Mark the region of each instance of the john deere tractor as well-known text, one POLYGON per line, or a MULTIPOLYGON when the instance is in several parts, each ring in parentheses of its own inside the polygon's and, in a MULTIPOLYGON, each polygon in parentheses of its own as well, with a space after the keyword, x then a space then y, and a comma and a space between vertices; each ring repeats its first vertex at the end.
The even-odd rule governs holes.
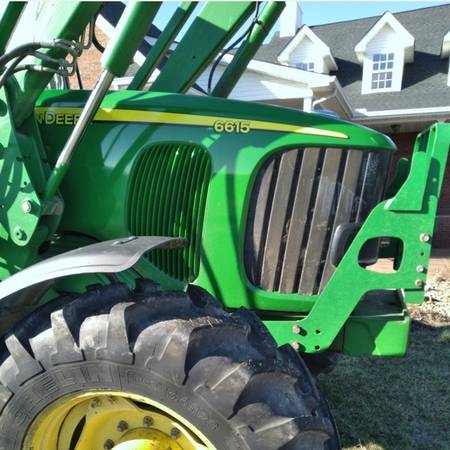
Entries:
POLYGON ((410 321, 405 303, 422 303, 437 207, 450 141, 450 125, 436 124, 418 136, 410 165, 403 163, 389 182, 390 165, 395 146, 389 138, 377 132, 330 116, 226 99, 282 11, 284 3, 223 2, 202 4, 181 2, 126 90, 111 91, 112 80, 124 75, 148 31, 160 3, 128 3, 101 58, 103 70, 93 91, 68 89, 80 54, 95 38, 95 23, 103 5, 96 2, 43 2, 34 26, 35 40, 15 46, 8 44, 11 36, 26 32, 19 20, 24 3, 3 5, 0 33, 0 450, 256 450, 339 449, 339 437, 326 401, 317 388, 313 373, 329 367, 330 354, 400 356, 406 352, 410 321), (210 92, 187 95, 206 68, 215 65, 233 38, 237 51, 210 92), (390 273, 378 272, 374 263, 382 257, 393 261, 390 273), (177 45, 171 45, 190 15, 195 17, 177 45), (66 89, 48 89, 55 76, 64 81, 66 89), (145 90, 151 73, 159 76, 145 90))

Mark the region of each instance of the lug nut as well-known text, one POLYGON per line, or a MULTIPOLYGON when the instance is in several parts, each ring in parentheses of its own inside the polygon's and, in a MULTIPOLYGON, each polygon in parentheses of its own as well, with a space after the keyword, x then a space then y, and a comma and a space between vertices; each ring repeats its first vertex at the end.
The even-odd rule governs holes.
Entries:
POLYGON ((117 426, 117 430, 120 432, 123 432, 128 429, 128 423, 125 421, 121 420, 117 426))
POLYGON ((171 439, 175 440, 179 437, 181 433, 179 429, 174 427, 174 428, 171 429, 170 434, 171 439))
POLYGON ((418 279, 415 281, 415 285, 419 288, 423 288, 424 284, 424 282, 422 280, 418 279))
POLYGON ((109 439, 105 441, 104 446, 104 450, 109 450, 113 449, 113 448, 115 444, 113 440, 109 439))
POLYGON ((420 240, 425 243, 426 243, 430 242, 431 238, 431 236, 430 235, 426 233, 422 233, 420 236, 420 240))
POLYGON ((300 346, 299 342, 292 342, 291 344, 292 348, 296 351, 299 351, 300 350, 300 346))
POLYGON ((298 325, 293 325, 292 330, 293 333, 296 334, 300 334, 301 330, 301 327, 298 325))
POLYGON ((143 419, 143 425, 146 427, 150 427, 153 423, 153 419, 149 416, 145 416, 143 419))

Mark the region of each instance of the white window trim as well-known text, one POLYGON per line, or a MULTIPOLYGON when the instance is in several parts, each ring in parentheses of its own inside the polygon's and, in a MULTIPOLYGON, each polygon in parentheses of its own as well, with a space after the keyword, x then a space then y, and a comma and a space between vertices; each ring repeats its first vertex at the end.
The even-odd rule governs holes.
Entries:
POLYGON ((388 92, 400 91, 401 89, 403 75, 404 61, 404 52, 400 49, 380 49, 368 55, 364 58, 362 85, 362 95, 366 94, 388 92), (373 62, 373 58, 374 54, 378 54, 380 53, 386 54, 390 53, 394 53, 392 84, 391 88, 384 88, 372 89, 371 84, 372 84, 373 62))
POLYGON ((448 77, 447 85, 450 86, 450 30, 444 37, 442 44, 441 51, 441 57, 442 59, 449 58, 449 62, 448 77))
POLYGON ((444 36, 441 49, 441 58, 443 59, 450 56, 450 31, 444 36))

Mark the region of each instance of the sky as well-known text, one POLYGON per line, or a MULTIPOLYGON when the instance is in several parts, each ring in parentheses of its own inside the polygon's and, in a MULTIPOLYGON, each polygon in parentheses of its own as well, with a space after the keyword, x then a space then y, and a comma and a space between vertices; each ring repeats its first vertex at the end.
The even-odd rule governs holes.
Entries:
MULTIPOLYGON (((366 17, 381 15, 388 10, 394 13, 397 12, 450 3, 449 1, 388 1, 329 1, 312 0, 308 1, 299 1, 303 12, 303 23, 309 25, 316 25, 339 21, 356 19, 366 17)), ((163 4, 155 19, 155 25, 162 29, 178 5, 177 1, 163 2, 163 4)), ((277 31, 277 24, 273 30, 277 31)), ((185 26, 181 34, 187 28, 185 26)), ((201 8, 200 4, 197 9, 201 8)))

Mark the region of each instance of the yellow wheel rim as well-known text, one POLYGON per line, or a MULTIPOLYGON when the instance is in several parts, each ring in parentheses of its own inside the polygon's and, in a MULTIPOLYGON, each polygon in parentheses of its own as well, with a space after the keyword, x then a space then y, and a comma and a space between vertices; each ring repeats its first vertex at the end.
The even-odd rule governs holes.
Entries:
POLYGON ((162 404, 147 398, 130 393, 106 391, 91 391, 82 393, 68 395, 52 403, 37 416, 26 433, 23 450, 216 450, 209 440, 190 422, 162 404))

